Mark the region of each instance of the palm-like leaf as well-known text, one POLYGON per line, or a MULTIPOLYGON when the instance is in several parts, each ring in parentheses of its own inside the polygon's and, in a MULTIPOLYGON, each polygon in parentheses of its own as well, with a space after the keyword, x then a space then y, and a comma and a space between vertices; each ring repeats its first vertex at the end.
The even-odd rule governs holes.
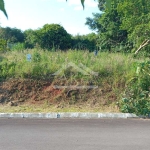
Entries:
MULTIPOLYGON (((81 3, 84 9, 84 1, 86 0, 81 0, 81 3)), ((66 0, 66 1, 67 1, 68 0, 66 0)))
POLYGON ((8 18, 7 11, 6 13, 5 7, 4 0, 0 0, 0 10, 4 13, 7 18, 8 18))
POLYGON ((84 9, 84 1, 86 0, 81 0, 81 2, 84 9))
MULTIPOLYGON (((7 11, 6 13, 5 7, 4 0, 0 0, 0 10, 4 13, 7 18, 8 18, 7 11)), ((109 8, 110 8, 111 0, 106 0, 106 7, 109 8)), ((84 9, 84 4, 85 0, 81 0, 81 3, 84 9)), ((67 1, 68 0, 66 0, 66 1, 67 1)))
MULTIPOLYGON (((106 0, 106 6, 109 10, 111 7, 111 0, 106 0)), ((84 4, 85 0, 81 0, 81 3, 84 9, 84 4)), ((66 0, 66 1, 67 1, 68 0, 66 0)), ((94 1, 95 1, 96 0, 94 0, 94 1)))

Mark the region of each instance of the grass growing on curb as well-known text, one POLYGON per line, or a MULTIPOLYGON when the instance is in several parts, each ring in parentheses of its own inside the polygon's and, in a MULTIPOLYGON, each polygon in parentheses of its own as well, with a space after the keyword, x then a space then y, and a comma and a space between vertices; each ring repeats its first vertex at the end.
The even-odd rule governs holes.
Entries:
POLYGON ((29 113, 35 113, 40 112, 40 113, 57 112, 103 112, 101 113, 105 112, 112 113, 120 112, 118 108, 114 105, 113 104, 109 106, 96 107, 92 108, 87 106, 81 107, 73 105, 75 106, 68 106, 64 108, 58 108, 55 104, 54 106, 42 105, 38 106, 32 105, 24 105, 13 107, 5 105, 6 106, 0 106, 0 113, 22 113, 20 112, 29 113))

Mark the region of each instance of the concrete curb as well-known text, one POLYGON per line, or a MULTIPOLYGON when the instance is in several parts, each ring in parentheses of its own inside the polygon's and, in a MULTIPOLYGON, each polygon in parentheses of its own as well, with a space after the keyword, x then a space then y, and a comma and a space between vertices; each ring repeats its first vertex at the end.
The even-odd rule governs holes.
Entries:
POLYGON ((108 118, 125 118, 123 119, 132 118, 137 118, 139 117, 134 114, 126 113, 81 113, 77 112, 71 113, 67 112, 69 113, 65 113, 61 112, 63 113, 0 113, 0 118, 40 118, 47 119, 64 118, 73 118, 86 119, 90 119, 94 118, 92 119, 108 118))

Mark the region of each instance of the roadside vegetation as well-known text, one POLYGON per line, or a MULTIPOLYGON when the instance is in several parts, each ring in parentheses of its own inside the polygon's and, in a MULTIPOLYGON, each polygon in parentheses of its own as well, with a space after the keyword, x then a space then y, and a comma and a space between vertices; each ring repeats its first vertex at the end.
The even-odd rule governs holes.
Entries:
MULTIPOLYGON (((138 0, 135 3, 135 0, 123 0, 119 1, 113 0, 98 0, 99 13, 93 14, 93 18, 88 17, 85 24, 95 32, 85 35, 70 35, 60 24, 46 24, 42 27, 36 30, 29 29, 23 32, 19 29, 7 27, 6 28, 0 27, 0 102, 2 105, 7 104, 18 107, 26 104, 24 112, 29 106, 36 105, 43 107, 51 108, 51 109, 56 107, 56 111, 71 108, 71 110, 92 111, 117 111, 133 113, 140 115, 148 116, 150 113, 150 45, 150 4, 148 1, 138 0), (86 75, 75 66, 80 66, 82 70, 92 73, 92 71, 97 72, 99 76, 95 76, 92 74, 86 75), (92 86, 94 85, 98 86, 98 88, 92 89, 90 88, 78 89, 77 86, 92 86), (74 64, 63 70, 54 76, 54 74, 66 65, 72 63, 74 64), (60 89, 54 86, 68 86, 73 85, 74 87, 70 89, 68 88, 60 89), (30 60, 27 56, 31 56, 30 60)), ((82 1, 82 5, 84 6, 84 1, 82 1)), ((7 16, 6 12, 4 11, 5 15, 7 16)), ((18 111, 23 111, 22 109, 18 111)))
POLYGON ((69 50, 65 52, 59 50, 55 52, 38 49, 29 49, 27 50, 17 50, 1 53, 0 68, 1 89, 3 93, 1 91, 1 103, 6 107, 2 107, 1 110, 5 111, 9 110, 14 111, 27 111, 27 112, 32 110, 37 111, 48 111, 52 110, 59 111, 93 111, 91 112, 100 111, 104 111, 117 112, 119 111, 128 112, 128 104, 133 108, 132 103, 125 103, 130 100, 125 99, 124 95, 124 91, 126 91, 127 85, 133 77, 136 77, 137 66, 145 60, 145 56, 141 56, 138 58, 134 58, 132 54, 121 53, 117 53, 99 52, 96 57, 93 52, 77 50, 69 50), (85 75, 83 74, 72 66, 68 68, 61 71, 59 75, 54 76, 53 74, 69 63, 73 63, 77 66, 82 64, 88 68, 81 68, 88 72, 88 69, 98 73, 98 76, 90 75, 85 75), (78 89, 78 86, 94 86, 98 86, 99 87, 94 89, 86 88, 82 89, 78 89), (53 85, 62 86, 74 86, 74 88, 70 88, 58 89, 53 85), (27 54, 31 54, 31 60, 27 60, 27 54), (8 109, 9 106, 16 106, 14 107, 8 109))

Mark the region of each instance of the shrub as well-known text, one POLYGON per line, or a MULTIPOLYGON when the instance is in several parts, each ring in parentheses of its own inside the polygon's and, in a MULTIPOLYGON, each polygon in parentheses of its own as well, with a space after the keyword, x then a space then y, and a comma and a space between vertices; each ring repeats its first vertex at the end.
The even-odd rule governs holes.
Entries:
POLYGON ((2 78, 13 77, 15 73, 15 71, 16 63, 14 62, 8 63, 8 61, 4 61, 0 63, 0 78, 2 78))
POLYGON ((123 112, 130 113, 134 113, 138 115, 142 115, 147 116, 150 114, 150 61, 146 61, 146 62, 138 64, 136 72, 136 76, 132 78, 130 82, 129 82, 125 91, 124 97, 121 102, 121 111, 123 112))
POLYGON ((61 25, 57 24, 48 24, 44 25, 42 29, 37 30, 37 35, 38 41, 37 41, 41 48, 48 49, 50 50, 51 49, 55 47, 57 47, 57 48, 62 50, 69 49, 71 46, 71 38, 70 34, 67 33, 67 32, 61 25))
POLYGON ((0 52, 3 52, 7 50, 7 41, 3 39, 0 39, 0 52))
POLYGON ((41 54, 36 51, 33 53, 33 59, 32 57, 33 62, 36 62, 34 63, 39 62, 41 61, 41 54))
POLYGON ((17 44, 13 44, 11 48, 11 50, 21 51, 25 49, 25 44, 23 43, 15 43, 17 44))

